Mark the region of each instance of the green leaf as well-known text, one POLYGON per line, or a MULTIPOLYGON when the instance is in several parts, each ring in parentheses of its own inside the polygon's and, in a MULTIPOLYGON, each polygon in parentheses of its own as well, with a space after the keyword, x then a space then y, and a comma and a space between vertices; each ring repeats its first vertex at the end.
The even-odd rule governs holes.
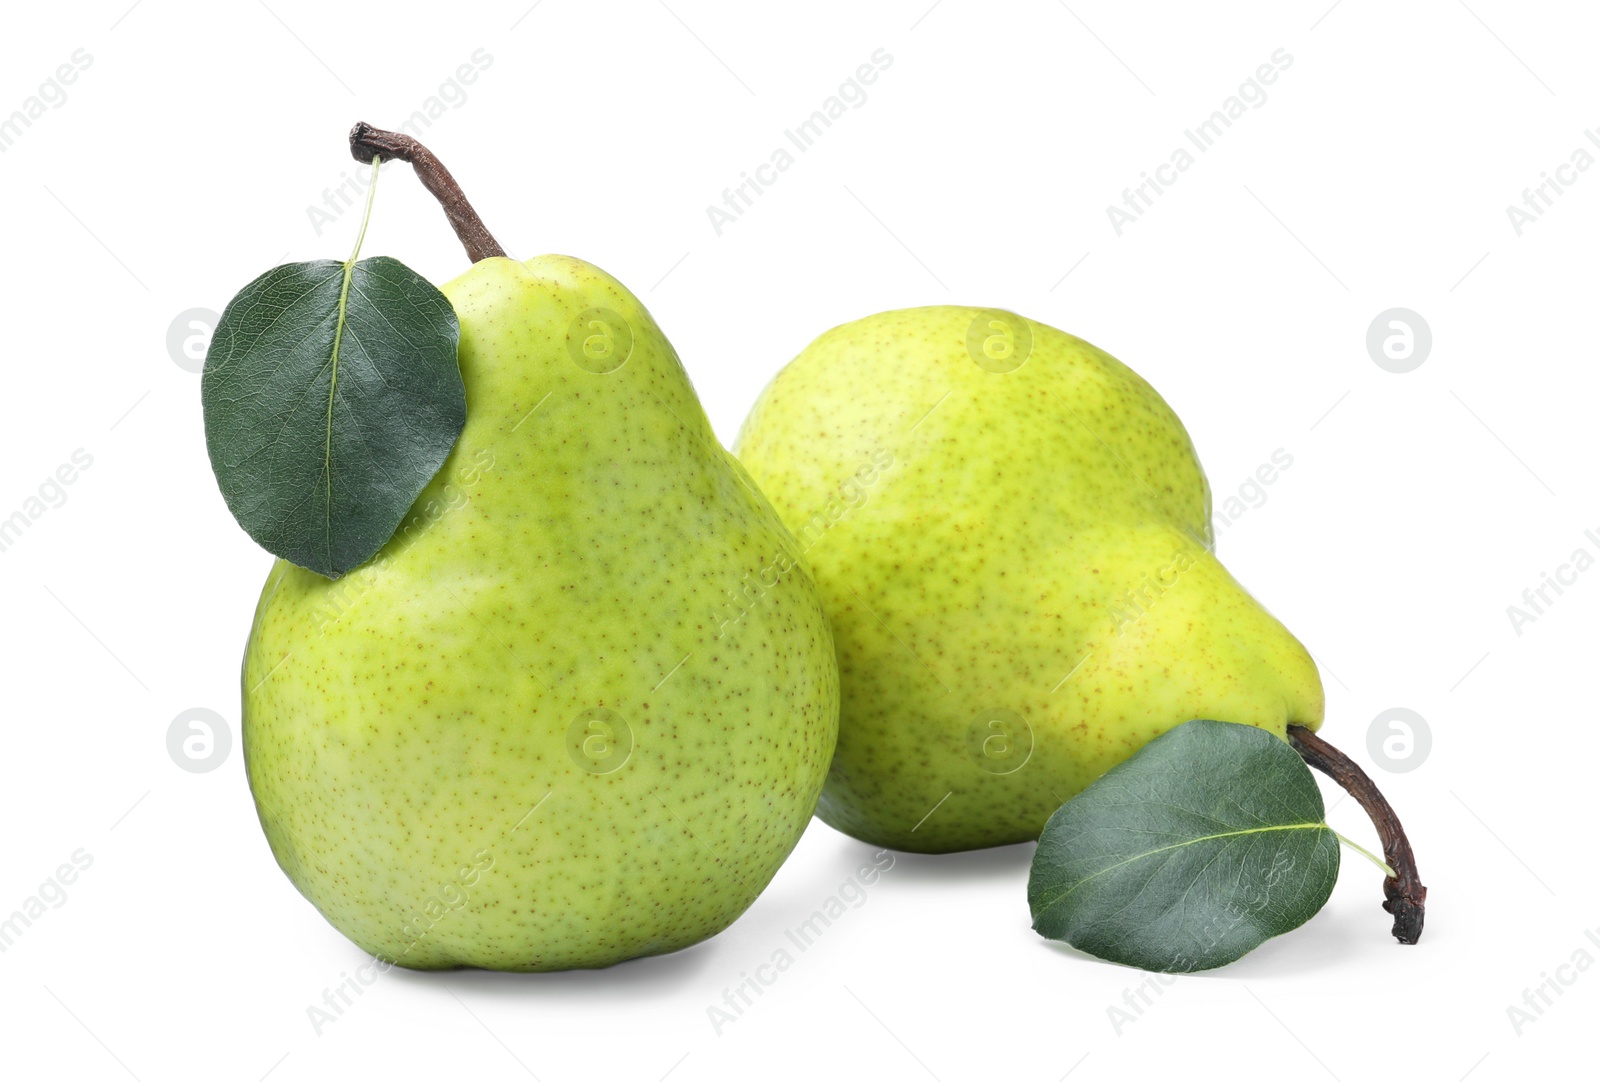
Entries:
POLYGON ((1323 801, 1308 767, 1287 743, 1264 730, 1241 724, 1196 719, 1161 735, 1060 808, 1046 824, 1033 860, 1028 892, 1035 930, 1098 957, 1158 972, 1192 972, 1231 963, 1269 938, 1302 925, 1326 903, 1338 874, 1339 850, 1336 834, 1325 824, 1323 801))
POLYGON ((231 512, 250 536, 276 556, 335 579, 373 556, 392 535, 419 493, 440 468, 465 423, 465 393, 456 358, 460 327, 448 301, 437 288, 393 258, 379 257, 349 262, 325 260, 279 266, 251 282, 227 305, 214 332, 201 381, 207 448, 221 490, 231 512))

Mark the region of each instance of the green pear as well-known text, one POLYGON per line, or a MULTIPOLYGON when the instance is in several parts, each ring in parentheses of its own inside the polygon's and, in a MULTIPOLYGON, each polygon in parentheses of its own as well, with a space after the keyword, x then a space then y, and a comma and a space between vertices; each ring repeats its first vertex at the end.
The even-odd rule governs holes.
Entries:
POLYGON ((279 561, 261 592, 244 663, 243 741, 250 784, 271 850, 290 879, 336 928, 379 959, 420 970, 464 966, 523 971, 599 966, 687 947, 722 930, 751 904, 795 845, 813 813, 837 734, 837 671, 827 618, 792 537, 734 458, 719 445, 674 350, 640 302, 611 276, 576 259, 551 255, 526 262, 487 257, 442 289, 458 315, 468 419, 456 447, 397 533, 372 560, 336 582, 279 561), (725 602, 749 580, 768 584, 743 610, 725 602))
POLYGON ((955 851, 1035 839, 1056 808, 1159 734, 1196 717, 1253 725, 1283 736, 1291 723, 1315 729, 1323 718, 1324 696, 1315 665, 1302 645, 1233 579, 1213 555, 1208 486, 1190 439, 1176 415, 1146 382, 1114 358, 1078 338, 1006 312, 963 307, 931 307, 880 313, 824 333, 778 374, 752 408, 735 450, 796 536, 820 587, 836 640, 841 674, 840 740, 817 814, 836 828, 874 844, 921 852, 955 851))

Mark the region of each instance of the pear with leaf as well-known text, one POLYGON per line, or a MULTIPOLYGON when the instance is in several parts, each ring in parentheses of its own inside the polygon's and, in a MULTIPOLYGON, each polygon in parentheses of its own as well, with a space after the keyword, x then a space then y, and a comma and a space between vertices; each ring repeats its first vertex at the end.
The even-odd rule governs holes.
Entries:
POLYGON ((1284 737, 1291 724, 1315 729, 1323 719, 1324 697, 1315 664, 1299 641, 1226 571, 1213 552, 1209 488, 1189 436, 1167 402, 1134 371, 1083 340, 1007 312, 944 305, 882 313, 831 330, 812 343, 771 382, 743 425, 736 452, 807 549, 838 643, 842 694, 840 742, 818 813, 830 824, 868 842, 921 852, 944 852, 1032 840, 1059 806, 1153 738, 1192 718, 1256 725, 1284 737), (822 513, 866 463, 892 461, 836 521, 822 513))
MULTIPOLYGON (((737 462, 718 443, 674 350, 641 301, 603 270, 564 255, 516 261, 504 256, 440 164, 412 139, 359 125, 350 137, 357 159, 403 158, 440 198, 476 263, 441 291, 459 322, 459 368, 465 425, 421 490, 404 492, 400 453, 374 455, 368 472, 305 482, 313 496, 306 552, 346 550, 322 543, 321 508, 357 504, 369 524, 388 484, 402 491, 403 511, 393 532, 350 566, 312 570, 281 558, 269 575, 254 618, 244 664, 244 748, 251 787, 271 850, 290 879, 338 930, 384 961, 409 967, 541 970, 600 966, 686 947, 722 930, 754 901, 795 845, 810 818, 836 742, 837 675, 830 629, 792 536, 737 462), (750 575, 775 583, 741 619, 717 621, 709 614, 750 575)), ((381 392, 360 351, 390 331, 368 314, 336 380, 320 372, 312 397, 329 416, 329 449, 360 444, 360 412, 339 398, 339 387, 381 392)), ((229 350, 213 347, 207 423, 227 416, 229 350)), ((228 467, 228 432, 212 441, 220 478, 228 467)), ((423 424, 417 411, 388 425, 423 424)))

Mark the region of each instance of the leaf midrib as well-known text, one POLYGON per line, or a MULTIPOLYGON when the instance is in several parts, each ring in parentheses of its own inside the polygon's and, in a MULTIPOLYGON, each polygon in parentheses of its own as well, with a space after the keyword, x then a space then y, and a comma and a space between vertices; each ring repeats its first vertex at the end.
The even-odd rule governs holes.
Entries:
POLYGON ((333 499, 332 452, 333 417, 339 368, 339 354, 347 316, 349 291, 356 261, 354 252, 351 258, 345 262, 342 279, 337 311, 338 316, 334 334, 331 355, 330 385, 326 415, 324 461, 325 491, 325 561, 332 566, 332 536, 331 511, 333 499))
POLYGON ((1080 880, 1058 896, 1040 906, 1041 912, 1051 909, 1080 887, 1098 877, 1127 865, 1162 853, 1213 840, 1279 831, 1311 829, 1316 830, 1331 830, 1324 821, 1316 823, 1289 824, 1224 832, 1193 838, 1181 842, 1140 853, 1102 869, 1080 880))

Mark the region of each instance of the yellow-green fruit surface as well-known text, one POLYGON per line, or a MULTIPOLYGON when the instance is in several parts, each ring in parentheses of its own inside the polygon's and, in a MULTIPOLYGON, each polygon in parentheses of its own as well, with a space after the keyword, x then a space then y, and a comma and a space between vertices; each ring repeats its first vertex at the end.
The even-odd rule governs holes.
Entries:
POLYGON ((262 591, 244 662, 244 744, 249 778, 267 840, 286 875, 338 930, 380 959, 419 969, 471 966, 518 971, 594 967, 687 947, 727 927, 764 889, 808 824, 835 746, 838 675, 826 616, 792 537, 713 432, 673 349, 639 301, 609 275, 576 259, 554 256, 531 260, 485 259, 443 289, 459 317, 468 420, 458 443, 397 534, 375 558, 337 582, 279 561, 262 591), (732 619, 725 599, 750 579, 774 584, 732 619))
POLYGON ((1157 735, 1196 717, 1242 723, 1285 735, 1288 725, 1319 726, 1325 700, 1315 665, 1303 647, 1213 556, 1209 489, 1186 430, 1155 390, 1125 365, 1081 339, 1009 313, 945 305, 887 312, 830 330, 808 347, 769 384, 744 424, 735 450, 796 536, 815 575, 835 634, 841 674, 840 742, 817 814, 834 827, 874 844, 921 852, 953 851, 1035 839, 1056 808, 1157 735))

